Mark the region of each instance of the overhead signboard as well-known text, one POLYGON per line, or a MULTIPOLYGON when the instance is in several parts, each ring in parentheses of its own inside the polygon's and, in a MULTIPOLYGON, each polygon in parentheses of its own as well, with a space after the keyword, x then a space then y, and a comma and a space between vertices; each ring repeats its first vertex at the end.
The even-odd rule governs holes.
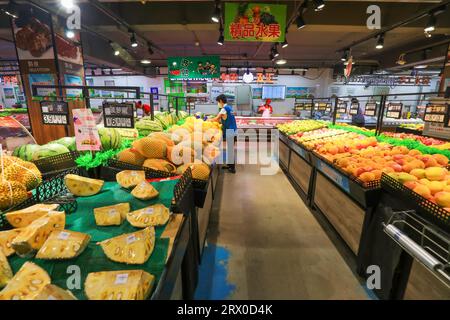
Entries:
POLYGON ((225 3, 225 19, 224 38, 228 41, 247 41, 270 42, 282 42, 285 40, 286 18, 287 5, 260 3, 238 2, 232 3, 225 3))
POLYGON ((104 102, 103 106, 104 126, 110 128, 134 128, 134 104, 130 103, 104 102))
POLYGON ((170 57, 167 59, 168 65, 168 76, 169 80, 195 80, 218 79, 220 78, 220 56, 204 56, 194 57, 190 57, 170 57))
POLYGON ((48 125, 68 125, 69 111, 67 102, 63 101, 41 101, 40 104, 43 124, 48 125))

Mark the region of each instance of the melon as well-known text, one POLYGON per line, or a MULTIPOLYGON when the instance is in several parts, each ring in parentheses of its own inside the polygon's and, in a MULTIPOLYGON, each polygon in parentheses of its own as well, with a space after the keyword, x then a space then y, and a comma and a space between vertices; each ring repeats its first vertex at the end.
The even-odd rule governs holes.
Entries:
POLYGON ((108 271, 89 273, 84 284, 85 293, 89 300, 143 300, 147 299, 151 292, 156 279, 153 275, 142 270, 121 270, 119 271, 108 271))
POLYGON ((169 162, 169 161, 162 159, 148 159, 144 162, 143 166, 151 169, 156 170, 167 172, 172 172, 176 171, 176 166, 169 162))
POLYGON ((153 199, 159 196, 159 192, 148 182, 146 181, 142 181, 132 190, 131 194, 136 198, 144 201, 153 199))
POLYGON ((128 170, 124 170, 116 174, 116 180, 119 185, 124 188, 130 188, 134 187, 140 183, 141 182, 146 180, 145 171, 128 170))
POLYGON ((32 223, 35 220, 43 216, 49 212, 57 210, 59 204, 37 204, 30 207, 23 209, 6 213, 5 217, 9 224, 15 228, 21 228, 26 227, 32 223))
POLYGON ((120 133, 117 129, 113 128, 99 128, 98 131, 103 151, 111 150, 115 150, 120 148, 122 143, 122 139, 120 133))
POLYGON ((123 150, 117 154, 117 160, 121 161, 122 162, 130 164, 141 167, 142 165, 146 159, 145 157, 135 150, 129 148, 123 150))
POLYGON ((34 153, 40 148, 40 146, 36 144, 27 144, 16 147, 13 152, 13 156, 14 156, 26 161, 32 161, 34 153))
POLYGON ((144 138, 140 139, 133 142, 132 147, 143 156, 146 158, 157 158, 161 159, 165 158, 167 150, 167 144, 162 140, 149 137, 144 138))
POLYGON ((51 283, 50 277, 46 271, 34 263, 26 261, 19 270, 0 293, 0 300, 31 300, 38 296, 39 294, 45 286, 51 283))
POLYGON ((35 258, 42 259, 69 259, 74 258, 81 254, 84 250, 88 244, 90 240, 90 235, 79 232, 72 231, 68 230, 54 230, 49 236, 37 253, 35 258))
POLYGON ((139 231, 120 235, 103 241, 98 243, 102 248, 106 256, 113 261, 121 263, 132 264, 143 264, 149 259, 153 251, 155 243, 155 231, 153 227, 149 227, 139 231))
POLYGON ((12 247, 12 243, 15 238, 21 233, 22 229, 10 229, 12 230, 0 231, 0 249, 7 257, 11 255, 15 252, 13 248, 12 247))
POLYGON ((104 207, 94 208, 94 214, 96 223, 98 226, 102 226, 121 225, 122 221, 126 218, 126 214, 130 211, 130 203, 120 203, 113 205, 104 207))
POLYGON ((166 144, 168 146, 172 146, 175 144, 174 141, 171 140, 170 135, 170 134, 163 132, 153 132, 147 137, 163 140, 166 144))
POLYGON ((68 290, 65 290, 55 285, 49 284, 47 284, 39 293, 36 297, 33 298, 33 300, 77 300, 75 296, 68 290))
POLYGON ((192 174, 193 179, 202 180, 208 180, 209 178, 210 172, 210 168, 207 164, 203 163, 190 163, 181 166, 177 168, 177 173, 179 174, 183 174, 187 168, 191 168, 192 174))
POLYGON ((12 207, 21 203, 27 199, 28 195, 26 187, 22 184, 18 182, 14 181, 2 180, 4 181, 0 181, 0 210, 4 210, 12 207))
POLYGON ((168 222, 170 214, 169 209, 162 204, 156 204, 145 208, 134 211, 128 213, 126 217, 128 222, 134 227, 143 228, 154 226, 160 226, 164 225, 168 222))
POLYGON ((78 196, 84 196, 82 197, 91 196, 97 194, 102 188, 104 184, 104 180, 94 179, 88 178, 73 174, 68 174, 64 177, 64 181, 67 188, 73 195, 78 196))
POLYGON ((2 288, 6 286, 9 281, 13 278, 13 274, 10 266, 8 262, 7 258, 3 252, 3 251, 0 247, 0 288, 2 288))
POLYGON ((64 146, 68 148, 70 152, 71 151, 76 151, 76 141, 75 137, 65 137, 49 143, 50 144, 59 144, 64 146))
POLYGON ((60 144, 54 143, 50 144, 47 144, 42 146, 36 150, 33 154, 33 161, 50 157, 70 152, 70 150, 66 147, 60 144))
POLYGON ((191 163, 195 161, 197 155, 194 149, 193 149, 188 146, 184 146, 180 144, 177 145, 172 147, 168 147, 166 156, 169 161, 176 165, 180 165, 186 163, 191 163))

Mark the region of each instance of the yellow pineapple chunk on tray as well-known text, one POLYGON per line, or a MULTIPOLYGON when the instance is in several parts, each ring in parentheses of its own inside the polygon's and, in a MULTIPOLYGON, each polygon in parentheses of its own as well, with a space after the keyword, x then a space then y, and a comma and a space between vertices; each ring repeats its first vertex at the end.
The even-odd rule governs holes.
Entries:
POLYGON ((146 201, 146 200, 150 200, 159 196, 159 192, 148 182, 146 181, 142 181, 133 189, 131 193, 135 198, 146 201))
POLYGON ((21 233, 23 229, 10 229, 12 230, 0 231, 0 248, 7 257, 11 255, 15 252, 12 246, 12 243, 15 238, 21 233))
POLYGON ((94 215, 97 226, 103 226, 120 225, 126 217, 127 214, 130 210, 130 203, 120 203, 118 204, 104 207, 94 208, 94 215))
POLYGON ((125 170, 116 174, 116 180, 119 185, 124 188, 130 188, 134 187, 146 179, 145 175, 145 171, 129 170, 125 170))
POLYGON ((0 300, 31 300, 38 296, 42 289, 47 285, 51 283, 51 280, 46 271, 37 265, 31 262, 25 262, 21 268, 8 283, 6 287, 0 292, 0 300))
POLYGON ((20 228, 25 227, 31 224, 35 220, 45 215, 50 211, 54 211, 58 209, 59 204, 37 204, 27 208, 19 210, 6 213, 5 216, 10 225, 16 228, 20 228))
POLYGON ((89 273, 86 279, 84 288, 87 297, 91 300, 145 300, 150 294, 156 278, 153 275, 142 270, 124 270, 122 271, 109 271, 89 273))
POLYGON ((0 288, 2 288, 6 286, 8 282, 12 279, 13 275, 11 268, 7 259, 7 258, 3 252, 3 251, 0 247, 0 288))
POLYGON ((170 213, 169 209, 162 204, 156 204, 145 208, 130 212, 127 215, 127 219, 130 224, 135 227, 142 228, 153 226, 158 226, 165 225, 169 219, 170 213))
POLYGON ((69 290, 65 290, 55 285, 49 284, 47 284, 33 300, 77 300, 77 299, 69 290))
POLYGON ((76 257, 84 251, 90 240, 90 235, 78 232, 67 230, 57 230, 53 231, 39 250, 35 258, 44 259, 70 259, 76 257))
POLYGON ((155 232, 154 227, 148 227, 144 229, 136 232, 125 234, 102 241, 98 243, 102 248, 106 256, 113 261, 128 264, 144 264, 149 258, 153 251, 155 243, 155 232))

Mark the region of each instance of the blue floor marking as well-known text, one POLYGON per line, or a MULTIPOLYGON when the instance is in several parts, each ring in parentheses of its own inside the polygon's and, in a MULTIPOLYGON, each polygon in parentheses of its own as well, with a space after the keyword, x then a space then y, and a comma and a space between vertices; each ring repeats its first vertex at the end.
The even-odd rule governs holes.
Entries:
POLYGON ((227 282, 228 268, 228 261, 231 253, 223 247, 210 244, 205 246, 202 259, 202 262, 199 268, 199 280, 196 292, 195 293, 194 298, 200 300, 221 300, 229 298, 236 288, 236 286, 227 282))

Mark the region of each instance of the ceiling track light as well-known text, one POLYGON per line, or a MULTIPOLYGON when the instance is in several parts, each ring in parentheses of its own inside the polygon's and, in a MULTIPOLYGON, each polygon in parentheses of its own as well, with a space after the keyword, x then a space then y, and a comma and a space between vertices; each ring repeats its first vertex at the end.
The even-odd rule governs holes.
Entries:
POLYGON ((343 56, 341 57, 341 61, 344 62, 348 60, 349 54, 349 49, 347 49, 346 51, 345 49, 343 56))
POLYGON ((435 31, 437 20, 435 15, 433 14, 435 13, 430 13, 429 15, 429 19, 424 29, 424 31, 429 33, 435 31))
POLYGON ((376 46, 376 49, 383 49, 384 45, 384 35, 383 33, 379 35, 378 38, 376 46))
POLYGON ((296 19, 296 21, 297 29, 299 30, 305 27, 306 25, 306 24, 303 18, 303 14, 301 13, 300 12, 296 19))
POLYGON ((271 61, 274 61, 275 58, 273 54, 271 52, 269 56, 269 57, 271 61))
POLYGON ((406 63, 405 56, 407 55, 404 53, 402 53, 399 57, 397 61, 395 62, 399 65, 405 65, 406 63))
POLYGON ((285 36, 285 40, 281 43, 281 48, 283 48, 283 49, 287 47, 288 47, 288 42, 285 36))
POLYGON ((278 57, 279 56, 279 52, 278 52, 276 44, 272 47, 271 52, 274 57, 278 57))
POLYGON ((223 46, 224 44, 224 36, 223 31, 225 30, 221 29, 220 28, 220 33, 217 43, 218 45, 223 46))
POLYGON ((220 2, 221 1, 216 1, 215 6, 213 13, 211 17, 211 20, 215 23, 219 23, 221 15, 220 2))
POLYGON ((151 46, 150 43, 147 43, 148 51, 149 55, 153 55, 154 53, 154 51, 153 51, 151 46))
POLYGON ((321 11, 325 6, 325 4, 323 0, 313 0, 315 4, 316 8, 315 7, 315 11, 321 11))
POLYGON ((138 43, 136 39, 136 38, 134 31, 131 35, 130 39, 131 47, 135 48, 138 47, 138 43))

